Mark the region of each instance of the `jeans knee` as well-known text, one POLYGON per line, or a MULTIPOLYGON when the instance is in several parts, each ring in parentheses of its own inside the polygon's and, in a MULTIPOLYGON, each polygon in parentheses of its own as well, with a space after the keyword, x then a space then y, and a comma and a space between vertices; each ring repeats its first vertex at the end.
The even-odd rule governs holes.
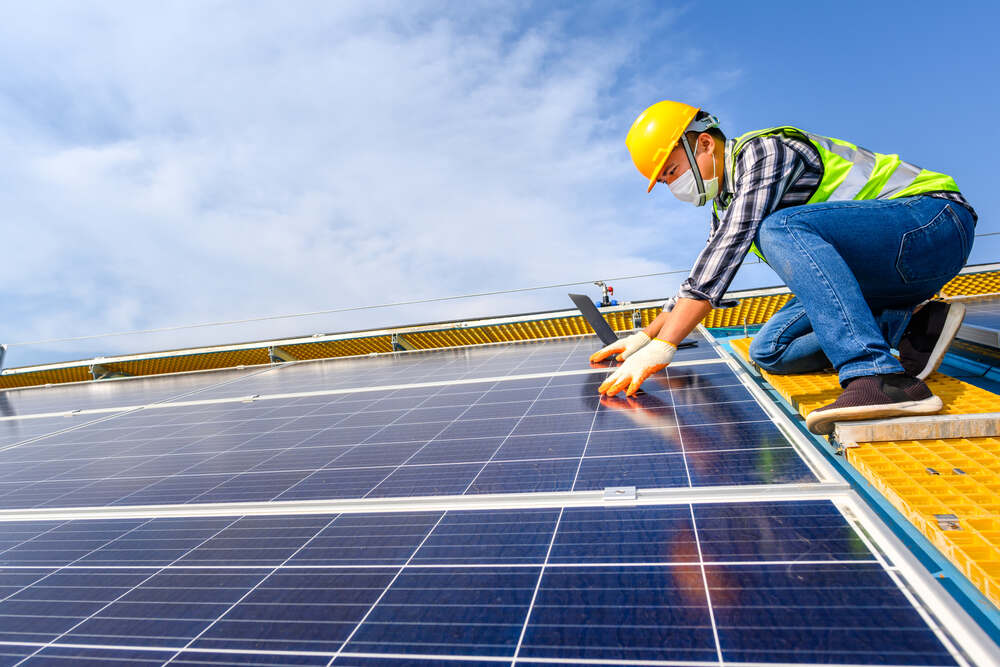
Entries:
POLYGON ((760 335, 752 339, 748 352, 750 360, 765 370, 769 370, 770 366, 778 355, 778 352, 774 349, 773 345, 766 344, 760 335))

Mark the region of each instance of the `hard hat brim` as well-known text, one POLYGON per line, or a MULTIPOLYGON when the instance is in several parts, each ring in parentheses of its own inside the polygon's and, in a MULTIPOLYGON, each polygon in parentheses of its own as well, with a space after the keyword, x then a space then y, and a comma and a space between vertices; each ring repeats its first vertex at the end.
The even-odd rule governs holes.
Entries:
POLYGON ((672 150, 667 154, 657 165, 653 172, 653 174, 649 181, 647 193, 650 193, 658 181, 658 179, 664 170, 665 164, 672 150))

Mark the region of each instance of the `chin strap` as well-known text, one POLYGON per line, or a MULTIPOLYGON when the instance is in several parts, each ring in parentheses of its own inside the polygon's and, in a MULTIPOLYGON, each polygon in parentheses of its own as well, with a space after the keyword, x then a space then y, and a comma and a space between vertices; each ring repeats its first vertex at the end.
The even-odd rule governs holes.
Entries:
POLYGON ((686 138, 682 136, 680 143, 684 148, 688 160, 692 170, 699 195, 699 200, 696 206, 703 206, 706 202, 706 191, 704 183, 700 173, 700 169, 697 163, 693 152, 686 138))

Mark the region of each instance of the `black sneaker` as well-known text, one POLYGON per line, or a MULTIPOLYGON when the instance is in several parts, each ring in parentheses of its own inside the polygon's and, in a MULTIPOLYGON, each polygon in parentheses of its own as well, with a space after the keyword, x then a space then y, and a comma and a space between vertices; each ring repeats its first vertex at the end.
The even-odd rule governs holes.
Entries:
POLYGON ((835 422, 884 418, 900 416, 933 414, 942 409, 943 404, 940 398, 934 395, 923 381, 903 374, 863 376, 850 380, 840 397, 832 404, 814 410, 806 418, 807 427, 813 433, 825 435, 833 432, 835 422))
POLYGON ((965 316, 966 308, 963 304, 938 301, 931 301, 912 316, 911 320, 899 344, 900 360, 907 374, 912 377, 923 380, 939 367, 948 348, 958 331, 965 316))

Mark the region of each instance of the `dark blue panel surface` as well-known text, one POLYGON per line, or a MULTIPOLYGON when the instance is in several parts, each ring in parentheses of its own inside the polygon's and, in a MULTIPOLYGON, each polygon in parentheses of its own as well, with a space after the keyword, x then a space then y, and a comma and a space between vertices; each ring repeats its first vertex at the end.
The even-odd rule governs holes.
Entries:
POLYGON ((582 461, 574 490, 603 489, 610 486, 663 487, 673 487, 688 486, 688 478, 683 455, 678 454, 586 458, 582 461))
MULTIPOLYGON (((231 651, 233 664, 280 664, 278 651, 303 652, 330 659, 351 636, 344 658, 361 659, 350 653, 512 657, 528 620, 518 659, 715 660, 716 651, 697 547, 705 555, 708 586, 724 655, 731 661, 836 662, 855 664, 953 664, 945 649, 830 502, 798 502, 368 514, 117 521, 10 522, 9 565, 31 565, 41 560, 32 542, 50 540, 50 560, 79 558, 71 567, 0 570, 0 641, 162 648, 165 653, 143 652, 158 658, 191 644, 210 653, 185 653, 185 664, 225 664, 215 651, 231 651), (168 570, 148 565, 175 562, 168 570)), ((42 658, 61 661, 129 658, 133 654, 55 646, 42 658)))
POLYGON ((744 485, 767 484, 788 484, 814 482, 816 478, 795 450, 789 447, 777 448, 756 450, 718 451, 689 452, 686 456, 693 486, 744 485))
POLYGON ((120 596, 127 594, 131 588, 139 584, 149 576, 150 572, 119 571, 108 573, 73 570, 15 570, 0 572, 0 590, 4 595, 0 602, 0 618, 5 619, 0 625, 0 641, 47 642, 71 630, 89 616, 96 613, 120 596))
POLYGON ((192 647, 229 650, 316 651, 337 651, 395 575, 396 569, 377 569, 315 570, 306 568, 279 571, 265 579, 234 607, 200 635, 192 647))
POLYGON ((413 557, 412 563, 459 564, 492 563, 543 563, 555 528, 560 511, 553 509, 532 510, 448 512, 413 557))
POLYGON ((469 494, 492 493, 519 493, 564 491, 572 489, 574 477, 579 465, 579 458, 527 461, 494 461, 485 466, 465 492, 469 494))
POLYGON ((52 647, 33 649, 31 659, 23 664, 27 667, 42 667, 48 665, 64 667, 77 666, 85 667, 115 665, 162 666, 174 655, 174 651, 158 649, 153 650, 103 649, 54 646, 52 647))
POLYGON ((873 557, 857 533, 853 530, 833 504, 828 501, 798 501, 736 504, 693 505, 702 554, 705 561, 734 561, 757 560, 791 561, 798 560, 869 560, 873 557))
POLYGON ((549 560, 550 564, 568 563, 685 562, 697 562, 698 554, 689 505, 667 507, 643 507, 616 509, 575 508, 564 511, 549 560))
POLYGON ((541 568, 520 568, 486 567, 469 569, 431 568, 404 570, 375 607, 344 650, 355 652, 513 656, 541 568))
MULTIPOLYGON (((62 643, 100 644, 108 645, 133 643, 136 638, 141 638, 145 646, 180 647, 207 628, 250 589, 257 585, 265 575, 258 571, 231 571, 170 570, 157 573, 146 571, 139 573, 116 571, 112 573, 85 574, 77 571, 56 573, 52 576, 64 590, 79 591, 85 595, 88 604, 79 603, 72 627, 66 629, 60 639, 62 643), (99 598, 100 604, 90 601, 99 598), (131 588, 123 590, 130 582, 131 588)), ((27 592, 39 592, 41 586, 37 585, 27 592)))
POLYGON ((707 566, 706 572, 724 660, 747 661, 905 665, 954 665, 955 661, 879 565, 823 565, 707 566), (831 613, 831 609, 855 609, 855 613, 831 613))
POLYGON ((519 655, 526 658, 552 658, 715 661, 718 657, 700 568, 696 566, 571 568, 551 566, 544 573, 519 655))
POLYGON ((292 565, 401 565, 406 562, 442 516, 440 511, 419 513, 345 514, 339 516, 302 547, 288 563, 292 565))
POLYGON ((271 655, 259 653, 214 653, 190 650, 181 653, 171 660, 170 665, 206 665, 260 667, 278 667, 303 665, 312 666, 324 666, 328 664, 331 656, 322 654, 318 655, 300 655, 285 653, 271 655))

